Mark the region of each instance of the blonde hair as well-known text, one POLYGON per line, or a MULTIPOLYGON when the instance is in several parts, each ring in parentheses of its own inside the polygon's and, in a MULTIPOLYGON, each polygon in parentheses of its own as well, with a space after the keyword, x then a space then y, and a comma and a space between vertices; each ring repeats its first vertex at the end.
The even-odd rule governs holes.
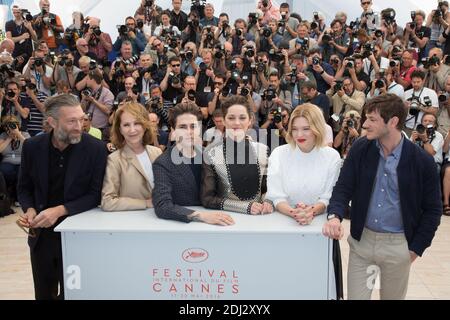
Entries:
POLYGON ((136 121, 141 124, 144 129, 143 141, 142 142, 144 146, 152 143, 154 138, 151 131, 151 125, 149 119, 148 111, 141 104, 134 102, 124 102, 119 108, 116 112, 111 130, 111 141, 119 150, 125 146, 125 139, 120 130, 121 121, 121 117, 124 112, 127 112, 136 118, 136 121))
POLYGON ((293 121, 297 118, 302 117, 306 119, 309 123, 309 125, 316 139, 316 147, 322 147, 326 145, 326 125, 324 117, 321 109, 315 105, 310 103, 306 103, 296 107, 294 111, 291 114, 287 134, 285 140, 295 149, 296 143, 292 135, 292 131, 293 121))

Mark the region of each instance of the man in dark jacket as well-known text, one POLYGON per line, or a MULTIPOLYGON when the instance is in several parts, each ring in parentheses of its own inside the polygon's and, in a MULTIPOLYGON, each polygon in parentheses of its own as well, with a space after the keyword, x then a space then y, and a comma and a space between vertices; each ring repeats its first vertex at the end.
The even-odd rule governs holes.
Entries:
POLYGON ((59 232, 54 232, 54 228, 67 216, 74 215, 91 209, 99 205, 107 156, 106 147, 101 141, 83 132, 84 113, 77 98, 68 94, 64 94, 47 99, 45 105, 49 124, 53 129, 50 134, 44 134, 28 139, 23 146, 19 176, 18 191, 18 198, 24 213, 19 220, 21 227, 30 228, 29 244, 36 299, 41 300, 60 299, 64 298, 64 289, 61 238, 59 232))
POLYGON ((367 118, 363 125, 367 132, 367 136, 357 141, 352 147, 342 169, 328 206, 328 221, 323 228, 324 235, 338 240, 344 235, 341 223, 346 208, 351 200, 351 234, 348 239, 350 250, 348 268, 348 299, 370 299, 376 277, 380 271, 381 286, 380 291, 381 299, 404 299, 407 291, 410 268, 417 256, 421 256, 426 248, 430 246, 440 221, 442 210, 442 204, 439 180, 433 158, 404 137, 401 132, 406 116, 406 110, 401 99, 393 94, 387 94, 368 101, 365 107, 367 118))

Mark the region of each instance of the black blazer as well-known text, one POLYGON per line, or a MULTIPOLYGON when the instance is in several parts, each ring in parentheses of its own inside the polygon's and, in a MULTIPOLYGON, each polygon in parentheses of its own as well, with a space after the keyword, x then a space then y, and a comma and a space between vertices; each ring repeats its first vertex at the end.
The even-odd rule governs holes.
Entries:
MULTIPOLYGON (((103 179, 106 166, 107 152, 105 144, 101 141, 83 132, 81 141, 77 144, 73 145, 66 173, 64 187, 64 205, 68 212, 69 216, 83 212, 92 209, 100 204, 103 179)), ((50 134, 42 134, 25 140, 22 151, 20 172, 19 170, 18 193, 19 201, 24 212, 33 207, 38 213, 48 208, 49 147, 50 147, 50 134)), ((36 238, 29 237, 30 248, 34 248, 38 240, 39 232, 38 228, 36 238)))
POLYGON ((191 222, 187 216, 193 213, 194 211, 183 206, 201 206, 200 195, 200 191, 189 164, 175 164, 172 160, 171 156, 172 152, 178 152, 175 146, 171 146, 164 153, 157 158, 153 164, 153 170, 155 186, 152 192, 152 199, 156 215, 160 218, 165 219, 177 220, 184 222, 191 222))
MULTIPOLYGON (((426 248, 430 246, 440 221, 442 213, 442 205, 440 183, 434 159, 422 149, 416 146, 407 139, 404 139, 400 160, 397 169, 401 208, 405 234, 410 250, 421 256, 426 248)), ((375 141, 361 138, 354 143, 344 164, 332 194, 328 208, 328 212, 337 214, 342 218, 350 200, 352 201, 351 208, 351 234, 353 238, 359 241, 365 226, 369 204, 376 176, 380 155, 375 141)))

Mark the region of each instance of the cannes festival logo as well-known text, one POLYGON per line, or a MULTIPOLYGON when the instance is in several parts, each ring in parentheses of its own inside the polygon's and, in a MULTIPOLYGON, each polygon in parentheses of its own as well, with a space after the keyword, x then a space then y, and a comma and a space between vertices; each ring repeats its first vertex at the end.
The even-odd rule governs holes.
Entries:
POLYGON ((204 261, 208 259, 209 255, 207 251, 203 249, 199 248, 190 248, 183 251, 182 256, 183 260, 190 263, 199 263, 204 261))

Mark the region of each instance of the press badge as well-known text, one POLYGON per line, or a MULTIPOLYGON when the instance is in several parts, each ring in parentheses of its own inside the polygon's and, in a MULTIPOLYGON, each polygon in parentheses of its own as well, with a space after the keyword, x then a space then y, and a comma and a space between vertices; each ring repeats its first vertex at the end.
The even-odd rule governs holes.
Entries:
POLYGON ((54 35, 52 30, 50 29, 49 28, 47 32, 48 36, 49 37, 53 37, 53 35, 54 35))
POLYGON ((211 92, 211 88, 212 87, 208 86, 204 88, 204 93, 210 93, 211 92))
POLYGON ((334 113, 331 117, 334 121, 338 122, 340 119, 339 115, 335 114, 334 113))

